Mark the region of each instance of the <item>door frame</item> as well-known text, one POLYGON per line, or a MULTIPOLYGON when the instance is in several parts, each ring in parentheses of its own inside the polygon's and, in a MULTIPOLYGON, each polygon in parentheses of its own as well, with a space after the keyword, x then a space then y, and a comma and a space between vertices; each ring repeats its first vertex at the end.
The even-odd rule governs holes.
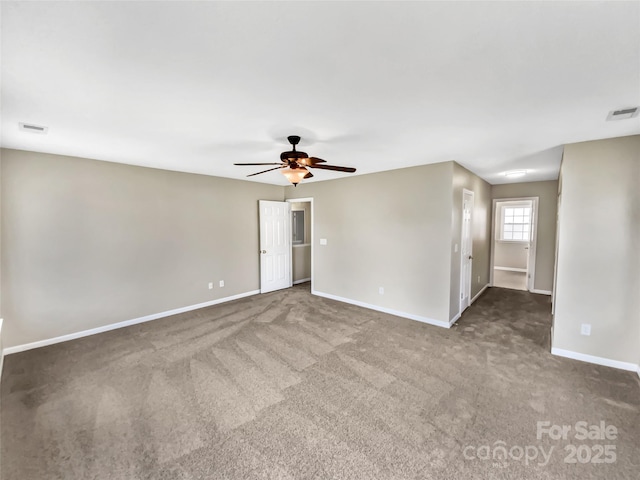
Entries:
POLYGON ((552 330, 551 328, 552 336, 552 343, 553 341, 553 324, 555 315, 556 299, 557 271, 558 267, 559 245, 559 230, 561 209, 562 195, 562 183, 560 180, 559 185, 559 191, 557 197, 556 225, 555 251, 554 252, 555 256, 554 267, 554 277, 553 281, 551 301, 552 301, 552 330))
MULTIPOLYGON (((310 236, 311 236, 310 243, 311 267, 311 291, 314 291, 314 242, 315 238, 314 229, 315 220, 314 203, 314 197, 303 197, 301 198, 292 198, 284 200, 290 203, 310 203, 310 211, 311 215, 310 236)), ((293 254, 291 251, 291 270, 293 267, 293 254)), ((291 277, 293 282, 293 271, 291 271, 291 277)), ((291 250, 293 250, 293 245, 291 245, 291 250)))
POLYGON ((473 223, 475 206, 475 193, 472 191, 463 187, 461 209, 461 226, 460 249, 460 286, 459 309, 460 314, 462 314, 466 308, 470 307, 472 297, 471 293, 473 273, 473 223), (472 258, 471 258, 469 274, 467 279, 463 278, 463 270, 464 259, 463 255, 464 229, 464 199, 466 194, 470 194, 472 200, 471 217, 469 221, 470 227, 469 231, 470 237, 470 250, 469 254, 472 258), (463 298, 462 294, 464 290, 463 287, 465 280, 467 280, 468 293, 466 305, 463 304, 463 298))
POLYGON ((537 254, 538 214, 539 197, 534 197, 522 197, 494 198, 492 204, 492 230, 490 256, 490 285, 494 287, 494 264, 495 258, 494 253, 497 236, 497 228, 496 215, 497 203, 516 201, 532 201, 532 221, 531 226, 532 230, 531 241, 529 247, 527 275, 528 275, 526 286, 528 292, 535 292, 535 266, 537 254))

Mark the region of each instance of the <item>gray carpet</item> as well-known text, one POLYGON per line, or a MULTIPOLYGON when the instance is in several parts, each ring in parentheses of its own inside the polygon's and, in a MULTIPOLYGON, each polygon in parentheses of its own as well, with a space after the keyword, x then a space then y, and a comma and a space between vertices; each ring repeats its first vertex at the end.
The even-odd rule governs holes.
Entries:
POLYGON ((636 374, 551 356, 549 352, 550 297, 503 289, 489 289, 450 331, 309 295, 307 284, 144 324, 6 357, 1 392, 2 478, 6 480, 71 479, 335 479, 638 479, 640 470, 640 383, 636 374), (567 440, 536 439, 536 421, 572 425, 582 420, 594 425, 604 421, 618 428, 617 439, 576 441, 571 434, 567 440), (567 444, 587 445, 580 459, 602 460, 597 445, 615 445, 615 463, 565 463, 567 444), (520 457, 520 447, 532 458, 533 449, 551 451, 549 463, 520 457), (505 446, 513 455, 492 457, 505 446))

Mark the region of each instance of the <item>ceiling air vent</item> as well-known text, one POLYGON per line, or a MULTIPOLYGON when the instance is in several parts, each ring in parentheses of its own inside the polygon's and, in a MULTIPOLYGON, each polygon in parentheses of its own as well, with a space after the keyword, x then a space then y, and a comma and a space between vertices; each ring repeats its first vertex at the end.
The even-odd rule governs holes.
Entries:
POLYGON ((639 107, 632 107, 631 108, 627 108, 613 111, 609 112, 607 117, 607 121, 618 120, 629 119, 638 116, 639 107))
POLYGON ((26 132, 42 134, 46 134, 48 130, 48 127, 31 124, 25 123, 19 123, 19 129, 26 132))

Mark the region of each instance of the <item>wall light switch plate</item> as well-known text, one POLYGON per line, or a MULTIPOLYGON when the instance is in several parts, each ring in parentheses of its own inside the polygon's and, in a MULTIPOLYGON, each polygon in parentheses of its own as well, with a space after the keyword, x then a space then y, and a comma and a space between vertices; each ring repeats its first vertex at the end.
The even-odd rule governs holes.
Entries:
POLYGON ((225 285, 224 280, 220 280, 219 282, 219 286, 222 287, 226 286, 225 285))
POLYGON ((581 324, 581 335, 590 336, 591 332, 591 325, 589 324, 581 324))
POLYGON ((210 282, 208 285, 209 290, 210 289, 213 289, 213 282, 210 282))
POLYGON ((321 238, 320 241, 320 245, 327 245, 327 239, 321 238))
POLYGON ((384 287, 379 287, 379 293, 380 295, 384 295, 384 287))
POLYGON ((457 253, 458 251, 458 244, 456 243, 454 247, 454 252, 457 253))

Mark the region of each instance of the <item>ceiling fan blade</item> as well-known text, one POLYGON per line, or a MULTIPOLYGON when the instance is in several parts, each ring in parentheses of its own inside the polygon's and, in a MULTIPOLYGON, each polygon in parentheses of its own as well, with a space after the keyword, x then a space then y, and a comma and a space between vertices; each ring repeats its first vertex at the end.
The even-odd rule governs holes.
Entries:
POLYGON ((325 165, 319 164, 321 165, 308 165, 309 168, 314 168, 330 170, 344 172, 351 173, 355 173, 356 169, 352 167, 346 167, 330 165, 325 165))
POLYGON ((304 166, 310 166, 314 165, 318 163, 326 163, 326 161, 316 157, 309 157, 307 158, 302 158, 297 160, 297 163, 304 166))
POLYGON ((282 163, 234 163, 234 165, 239 166, 252 166, 271 165, 282 165, 282 163))
POLYGON ((285 165, 283 165, 263 171, 248 175, 246 176, 249 177, 272 171, 275 170, 280 169, 285 167, 285 165))
POLYGON ((308 172, 303 178, 305 179, 312 178, 314 175, 310 172, 308 172))

